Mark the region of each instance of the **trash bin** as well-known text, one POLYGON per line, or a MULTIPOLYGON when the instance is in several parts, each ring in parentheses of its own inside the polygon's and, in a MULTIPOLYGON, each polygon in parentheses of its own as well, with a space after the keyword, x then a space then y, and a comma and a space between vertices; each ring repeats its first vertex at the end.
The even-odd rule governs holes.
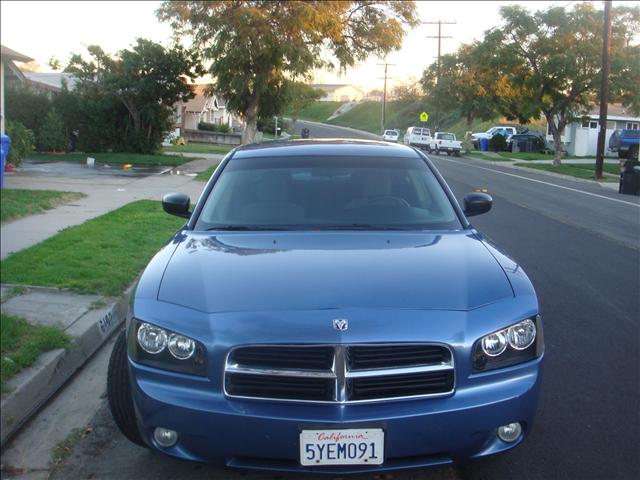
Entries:
POLYGON ((1 155, 0 153, 1 158, 0 179, 0 188, 3 188, 4 174, 5 166, 9 151, 11 140, 9 136, 3 134, 0 139, 1 147, 1 155))
POLYGON ((480 150, 481 151, 488 151, 489 149, 489 140, 485 138, 480 138, 479 142, 480 150))
POLYGON ((633 160, 627 160, 621 173, 619 188, 619 193, 640 196, 640 162, 633 160))

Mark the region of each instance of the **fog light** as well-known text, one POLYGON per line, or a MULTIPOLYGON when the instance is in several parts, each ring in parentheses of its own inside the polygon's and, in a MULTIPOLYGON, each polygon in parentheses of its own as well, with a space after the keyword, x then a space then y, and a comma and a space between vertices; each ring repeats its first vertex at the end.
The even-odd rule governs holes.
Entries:
POLYGON ((154 438, 159 445, 163 447, 170 447, 174 445, 177 441, 177 432, 172 430, 160 427, 156 427, 154 431, 154 438))
POLYGON ((517 440, 520 436, 522 432, 522 428, 520 423, 511 423, 506 425, 498 427, 497 433, 498 437, 505 442, 511 443, 517 440))

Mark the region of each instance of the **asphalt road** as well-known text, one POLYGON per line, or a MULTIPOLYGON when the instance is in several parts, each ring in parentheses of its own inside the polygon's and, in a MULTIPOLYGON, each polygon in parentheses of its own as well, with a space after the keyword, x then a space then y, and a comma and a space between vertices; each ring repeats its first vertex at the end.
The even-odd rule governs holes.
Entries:
MULTIPOLYGON (((419 479, 600 479, 623 480, 640 478, 640 382, 640 299, 640 208, 638 198, 623 196, 598 186, 511 169, 476 160, 433 157, 434 161, 460 201, 464 194, 477 188, 487 188, 494 199, 494 208, 489 214, 472 218, 474 225, 499 244, 524 267, 537 289, 545 324, 546 359, 538 417, 530 436, 520 447, 506 454, 462 467, 449 467, 395 474, 393 478, 400 480, 419 479)), ((92 422, 93 431, 83 439, 67 462, 52 474, 53 479, 80 478, 122 479, 137 478, 240 478, 240 474, 222 469, 174 460, 133 445, 119 435, 104 404, 92 422)), ((270 474, 250 474, 241 478, 302 478, 270 474)), ((337 136, 333 127, 324 127, 328 136, 337 136)))
POLYGON ((301 120, 297 120, 295 128, 295 133, 300 135, 303 128, 308 128, 310 132, 310 138, 350 138, 376 140, 380 140, 381 136, 370 133, 345 127, 334 126, 326 124, 301 120))

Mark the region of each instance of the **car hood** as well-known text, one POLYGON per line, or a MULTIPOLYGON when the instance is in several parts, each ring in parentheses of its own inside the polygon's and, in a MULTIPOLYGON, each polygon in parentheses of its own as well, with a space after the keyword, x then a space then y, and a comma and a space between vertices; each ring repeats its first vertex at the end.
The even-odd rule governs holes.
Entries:
POLYGON ((356 308, 453 310, 468 310, 514 296, 513 291, 503 270, 481 241, 468 231, 437 234, 419 234, 403 232, 316 232, 236 233, 214 234, 184 232, 167 265, 159 287, 158 300, 180 305, 209 313, 220 312, 266 310, 302 310, 356 308))

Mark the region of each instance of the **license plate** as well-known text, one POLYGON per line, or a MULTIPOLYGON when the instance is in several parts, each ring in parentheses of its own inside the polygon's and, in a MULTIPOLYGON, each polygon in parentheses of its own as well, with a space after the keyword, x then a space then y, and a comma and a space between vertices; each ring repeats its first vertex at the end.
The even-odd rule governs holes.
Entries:
POLYGON ((380 429, 344 429, 342 430, 303 430, 300 434, 300 463, 304 466, 339 465, 379 465, 383 463, 384 447, 384 431, 380 429))

